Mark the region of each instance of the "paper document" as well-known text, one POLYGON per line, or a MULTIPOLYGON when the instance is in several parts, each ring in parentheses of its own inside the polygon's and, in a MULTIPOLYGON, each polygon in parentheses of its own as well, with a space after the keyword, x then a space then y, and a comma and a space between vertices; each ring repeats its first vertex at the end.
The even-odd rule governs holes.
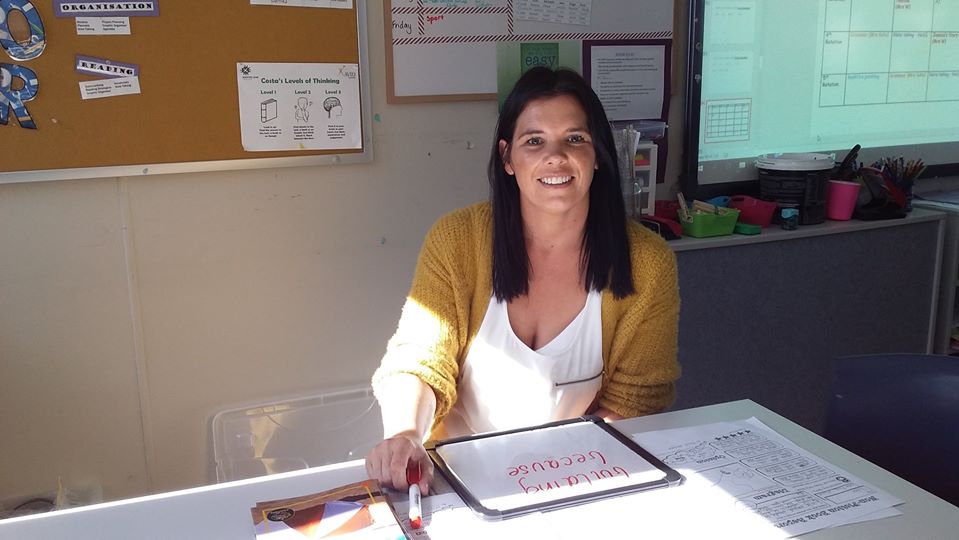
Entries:
POLYGON ((883 512, 872 517, 883 517, 900 514, 892 508, 903 501, 804 450, 754 418, 746 420, 638 434, 632 438, 686 477, 687 488, 724 494, 728 512, 746 513, 761 517, 773 527, 791 536, 867 519, 871 513, 883 512))
POLYGON ((567 0, 559 2, 548 0, 516 0, 515 5, 517 19, 523 20, 548 22, 562 24, 572 24, 588 26, 590 22, 590 16, 592 4, 592 0, 567 0))
POLYGON ((76 35, 131 35, 131 30, 129 17, 78 17, 75 19, 76 35))
POLYGON ((86 100, 135 94, 140 94, 140 88, 138 76, 128 76, 115 78, 85 81, 81 81, 79 84, 82 99, 86 100))
POLYGON ((665 118, 664 111, 669 97, 666 91, 666 63, 668 59, 665 45, 658 44, 642 45, 598 45, 590 47, 590 61, 589 70, 591 87, 595 90, 603 105, 609 120, 616 121, 665 118))
POLYGON ((237 77, 242 147, 248 151, 350 149, 362 148, 359 78, 358 64, 294 63, 242 63, 237 63, 237 77))
POLYGON ((327 8, 352 9, 353 5, 352 0, 250 0, 250 5, 271 5, 281 7, 298 7, 327 8))

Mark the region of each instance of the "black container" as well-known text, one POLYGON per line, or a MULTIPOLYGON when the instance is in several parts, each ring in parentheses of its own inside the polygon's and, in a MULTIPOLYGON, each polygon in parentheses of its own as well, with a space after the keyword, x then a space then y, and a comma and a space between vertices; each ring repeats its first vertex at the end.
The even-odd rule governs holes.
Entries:
MULTIPOLYGON (((826 204, 827 182, 834 165, 833 159, 824 154, 774 154, 761 156, 757 164, 761 199, 777 203, 780 208, 796 208, 799 212, 799 224, 806 225, 823 223, 826 218, 826 204)), ((779 211, 774 216, 774 222, 780 222, 779 211)))

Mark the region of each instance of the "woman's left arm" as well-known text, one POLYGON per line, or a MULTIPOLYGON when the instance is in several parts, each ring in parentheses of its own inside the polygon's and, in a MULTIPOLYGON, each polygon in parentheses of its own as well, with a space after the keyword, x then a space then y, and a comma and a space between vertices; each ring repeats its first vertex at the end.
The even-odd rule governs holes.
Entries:
POLYGON ((602 408, 598 408, 591 414, 599 417, 608 422, 623 419, 623 416, 609 410, 602 408))
POLYGON ((611 419, 657 413, 663 411, 673 402, 675 394, 674 381, 681 375, 678 360, 678 328, 679 306, 678 276, 675 254, 663 244, 658 250, 648 245, 646 254, 655 256, 632 261, 634 265, 643 264, 642 268, 634 273, 636 296, 617 322, 610 350, 609 377, 604 393, 600 397, 594 414, 611 419))

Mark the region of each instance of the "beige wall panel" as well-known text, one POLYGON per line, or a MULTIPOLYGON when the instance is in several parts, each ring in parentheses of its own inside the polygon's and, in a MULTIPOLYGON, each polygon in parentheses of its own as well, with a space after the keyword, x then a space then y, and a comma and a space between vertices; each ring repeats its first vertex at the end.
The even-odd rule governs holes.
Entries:
POLYGON ((424 107, 384 111, 377 128, 388 132, 376 140, 376 161, 370 165, 300 168, 132 179, 128 180, 150 393, 152 435, 156 451, 155 488, 162 491, 213 481, 209 421, 217 411, 243 403, 284 398, 347 385, 365 384, 379 361, 398 318, 423 236, 433 221, 445 212, 484 199, 488 191, 484 170, 494 119, 494 106, 485 103, 458 107, 454 117, 465 120, 456 131, 430 130, 423 119, 434 113, 424 107), (390 133, 392 124, 416 127, 390 133))
POLYGON ((116 498, 143 493, 147 488, 125 266, 123 254, 116 179, 0 186, 0 408, 4 413, 0 418, 0 499, 55 490, 58 475, 68 484, 94 479, 103 485, 106 497, 116 498))

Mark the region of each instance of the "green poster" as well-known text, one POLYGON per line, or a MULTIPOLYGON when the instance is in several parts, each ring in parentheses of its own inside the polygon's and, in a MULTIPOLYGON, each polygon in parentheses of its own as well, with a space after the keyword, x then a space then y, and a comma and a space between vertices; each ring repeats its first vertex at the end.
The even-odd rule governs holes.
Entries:
POLYGON ((575 41, 561 41, 557 42, 530 42, 526 43, 512 42, 497 42, 497 90, 500 106, 518 78, 531 68, 540 65, 555 69, 561 67, 569 68, 581 73, 581 42, 575 41))
POLYGON ((524 73, 533 67, 540 66, 544 66, 553 69, 559 66, 559 43, 554 42, 550 43, 521 43, 520 52, 520 72, 524 73))

